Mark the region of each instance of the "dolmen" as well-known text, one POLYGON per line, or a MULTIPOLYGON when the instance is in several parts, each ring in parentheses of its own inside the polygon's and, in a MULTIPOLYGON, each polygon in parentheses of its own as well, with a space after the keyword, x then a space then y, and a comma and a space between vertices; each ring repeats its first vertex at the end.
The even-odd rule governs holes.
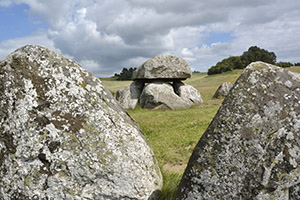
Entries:
POLYGON ((134 120, 128 116, 111 94, 104 87, 99 79, 84 70, 79 64, 64 57, 44 47, 28 45, 17 50, 0 62, 0 196, 0 200, 21 199, 95 199, 99 200, 120 199, 157 199, 158 194, 162 187, 162 177, 154 155, 142 132, 134 120))
POLYGON ((197 199, 202 200, 207 199, 245 199, 262 200, 266 199, 287 200, 298 200, 300 196, 300 74, 288 71, 273 65, 261 62, 253 62, 245 69, 225 99, 216 115, 196 146, 189 161, 179 186, 176 198, 178 200, 197 199))
POLYGON ((134 109, 138 103, 142 108, 153 109, 185 109, 195 105, 201 105, 203 101, 200 94, 196 88, 185 84, 181 81, 191 77, 192 71, 188 63, 183 58, 171 55, 158 55, 148 60, 135 70, 132 77, 133 81, 129 87, 117 91, 116 98, 120 103, 124 109, 134 109))

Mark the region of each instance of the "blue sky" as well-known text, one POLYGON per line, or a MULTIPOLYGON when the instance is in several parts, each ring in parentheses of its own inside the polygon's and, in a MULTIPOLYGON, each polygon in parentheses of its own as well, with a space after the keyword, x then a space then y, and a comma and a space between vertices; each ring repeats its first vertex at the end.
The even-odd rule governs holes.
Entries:
POLYGON ((16 49, 27 44, 38 44, 49 48, 79 62, 84 68, 98 76, 110 76, 121 71, 123 67, 137 67, 149 58, 161 54, 171 54, 183 57, 189 62, 193 70, 205 72, 210 67, 224 58, 234 55, 240 55, 251 46, 255 45, 276 53, 278 61, 300 62, 300 0, 287 0, 283 3, 279 0, 230 0, 226 1, 210 0, 205 1, 185 0, 157 0, 153 1, 135 0, 54 0, 49 1, 35 0, 0 0, 0 60, 16 49))
POLYGON ((212 45, 214 43, 223 43, 228 42, 234 39, 234 37, 231 32, 226 32, 222 33, 224 32, 218 33, 212 32, 212 34, 211 32, 205 41, 205 44, 208 45, 212 45))
POLYGON ((1 15, 0 20, 0 30, 1 28, 0 37, 0 42, 6 40, 24 36, 29 35, 40 29, 47 29, 47 26, 44 24, 39 20, 33 16, 29 16, 28 14, 29 6, 25 4, 19 4, 21 5, 16 5, 8 7, 0 7, 0 11, 1 15))

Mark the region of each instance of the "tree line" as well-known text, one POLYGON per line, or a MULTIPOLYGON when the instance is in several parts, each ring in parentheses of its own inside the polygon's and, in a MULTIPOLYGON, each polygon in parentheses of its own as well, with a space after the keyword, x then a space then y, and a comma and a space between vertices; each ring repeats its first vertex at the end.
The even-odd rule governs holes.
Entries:
POLYGON ((117 80, 132 80, 132 77, 133 73, 136 69, 137 68, 132 68, 132 67, 128 69, 127 68, 123 68, 121 72, 120 73, 120 74, 116 73, 115 72, 114 77, 117 77, 117 80))
MULTIPOLYGON (((276 63, 276 56, 274 52, 270 52, 264 49, 262 49, 256 46, 252 46, 240 56, 231 56, 227 58, 226 58, 219 62, 214 66, 210 67, 208 71, 208 75, 214 74, 218 74, 223 72, 230 71, 234 69, 242 69, 244 68, 251 63, 257 61, 261 61, 272 64, 282 67, 289 67, 294 65, 293 64, 289 62, 280 62, 276 63)), ((300 66, 300 63, 295 63, 294 66, 300 66)))

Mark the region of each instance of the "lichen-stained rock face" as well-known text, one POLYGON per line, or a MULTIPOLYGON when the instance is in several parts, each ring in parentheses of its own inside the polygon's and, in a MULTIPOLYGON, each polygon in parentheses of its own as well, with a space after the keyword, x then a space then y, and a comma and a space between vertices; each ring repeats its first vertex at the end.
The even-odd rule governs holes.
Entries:
POLYGON ((213 97, 214 98, 223 98, 227 96, 229 92, 233 85, 231 85, 233 84, 229 82, 225 82, 221 84, 215 93, 213 97))
POLYGON ((136 124, 123 110, 110 93, 106 91, 99 79, 88 73, 77 64, 48 49, 37 46, 26 46, 17 50, 0 62, 0 199, 124 199, 151 199, 162 186, 162 179, 152 151, 136 124))
POLYGON ((139 101, 140 105, 144 108, 151 109, 161 109, 165 110, 169 109, 173 110, 178 109, 184 109, 189 108, 192 104, 192 102, 186 100, 181 98, 175 93, 173 88, 171 84, 163 82, 155 82, 149 84, 145 86, 140 97, 139 101))
POLYGON ((175 56, 169 55, 158 55, 148 60, 135 70, 132 77, 134 80, 139 79, 183 79, 190 78, 192 74, 192 71, 188 63, 183 58, 175 56))
POLYGON ((201 138, 192 155, 182 179, 177 194, 177 199, 290 199, 294 200, 299 199, 300 193, 300 90, 300 75, 262 62, 256 62, 250 64, 244 71, 229 93, 212 122, 201 138))

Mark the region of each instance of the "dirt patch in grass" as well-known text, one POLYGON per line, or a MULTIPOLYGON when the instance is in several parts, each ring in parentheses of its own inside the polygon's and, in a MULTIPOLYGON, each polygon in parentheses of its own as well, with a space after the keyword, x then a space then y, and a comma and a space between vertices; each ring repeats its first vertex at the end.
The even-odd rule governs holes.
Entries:
POLYGON ((187 165, 187 163, 181 164, 177 164, 167 163, 163 165, 163 169, 166 171, 172 172, 176 172, 180 173, 178 172, 183 172, 185 169, 187 165))

